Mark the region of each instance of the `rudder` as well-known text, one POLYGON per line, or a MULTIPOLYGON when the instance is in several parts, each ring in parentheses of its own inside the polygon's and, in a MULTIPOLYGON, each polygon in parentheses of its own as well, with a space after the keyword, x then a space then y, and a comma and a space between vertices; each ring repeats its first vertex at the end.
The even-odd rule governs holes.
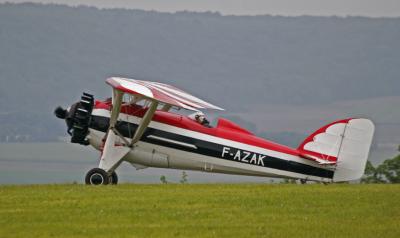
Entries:
POLYGON ((374 125, 372 121, 368 119, 353 119, 348 122, 344 132, 344 135, 338 157, 337 164, 334 175, 333 180, 334 182, 356 180, 360 178, 364 173, 365 168, 369 153, 372 142, 374 131, 374 125))
POLYGON ((374 125, 371 120, 362 118, 355 118, 336 121, 321 128, 308 137, 299 147, 298 150, 302 157, 316 161, 316 163, 334 166, 335 170, 333 178, 334 182, 355 180, 360 178, 364 173, 366 162, 368 158, 370 148, 374 132, 374 125))

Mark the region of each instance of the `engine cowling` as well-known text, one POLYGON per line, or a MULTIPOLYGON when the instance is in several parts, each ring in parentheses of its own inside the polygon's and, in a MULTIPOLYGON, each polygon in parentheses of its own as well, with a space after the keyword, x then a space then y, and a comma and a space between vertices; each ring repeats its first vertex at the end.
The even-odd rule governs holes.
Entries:
POLYGON ((89 128, 91 121, 91 115, 94 105, 94 99, 93 95, 87 93, 83 93, 79 102, 72 104, 68 110, 64 109, 61 107, 57 107, 54 112, 57 117, 66 121, 67 127, 67 131, 71 136, 71 142, 80 144, 84 145, 88 145, 89 143, 86 138, 89 132, 89 128))

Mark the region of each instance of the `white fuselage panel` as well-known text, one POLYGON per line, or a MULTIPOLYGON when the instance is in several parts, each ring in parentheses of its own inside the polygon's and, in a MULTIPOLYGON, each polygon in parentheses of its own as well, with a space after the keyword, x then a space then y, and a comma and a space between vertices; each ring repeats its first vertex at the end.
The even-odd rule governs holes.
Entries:
MULTIPOLYGON (((232 174, 272 177, 284 177, 322 181, 331 182, 331 178, 322 177, 296 172, 261 166, 260 157, 267 156, 278 158, 284 163, 295 163, 301 166, 310 167, 314 167, 318 169, 327 169, 324 166, 318 165, 311 161, 306 160, 300 157, 280 152, 225 139, 181 128, 158 122, 152 121, 148 127, 154 129, 187 137, 219 145, 222 149, 219 154, 212 156, 202 153, 197 153, 197 146, 186 141, 185 142, 164 137, 157 135, 142 135, 145 137, 154 141, 159 141, 163 144, 155 144, 142 140, 135 144, 131 151, 122 159, 135 165, 140 165, 150 167, 155 167, 202 171, 232 174), (249 154, 247 159, 240 155, 234 160, 227 159, 227 156, 237 153, 238 149, 249 154), (188 148, 187 150, 175 147, 188 148)), ((89 137, 90 144, 100 151, 105 133, 91 128, 89 137)), ((121 113, 118 120, 134 124, 139 124, 141 118, 121 113)), ((95 109, 92 113, 93 116, 110 117, 110 112, 103 109, 95 109)), ((130 141, 130 137, 125 139, 130 141)))

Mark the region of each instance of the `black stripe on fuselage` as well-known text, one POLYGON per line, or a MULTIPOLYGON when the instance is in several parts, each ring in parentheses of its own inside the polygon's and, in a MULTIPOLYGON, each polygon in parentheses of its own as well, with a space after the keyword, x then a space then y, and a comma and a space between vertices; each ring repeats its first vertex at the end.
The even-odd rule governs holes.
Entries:
MULTIPOLYGON (((149 143, 172 148, 213 157, 247 164, 252 164, 256 166, 266 167, 280 170, 326 178, 333 178, 333 171, 304 164, 292 161, 285 160, 270 156, 240 149, 211 142, 156 129, 148 127, 140 140, 149 143), (196 146, 197 148, 192 148, 175 143, 171 143, 167 141, 158 140, 153 138, 148 138, 149 135, 168 139, 196 146), (252 160, 253 156, 256 160, 252 160)), ((90 127, 95 130, 106 132, 109 125, 109 118, 107 117, 92 115, 90 127)), ((125 137, 131 138, 138 126, 135 124, 123 121, 119 121, 116 126, 117 130, 125 137)))

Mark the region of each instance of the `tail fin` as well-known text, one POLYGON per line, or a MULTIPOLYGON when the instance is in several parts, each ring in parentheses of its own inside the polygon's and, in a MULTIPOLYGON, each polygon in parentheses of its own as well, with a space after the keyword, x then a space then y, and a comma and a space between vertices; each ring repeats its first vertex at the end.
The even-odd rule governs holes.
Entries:
POLYGON ((336 121, 321 128, 312 134, 299 146, 298 150, 301 156, 307 159, 313 160, 320 164, 324 164, 335 165, 335 170, 333 178, 334 182, 343 181, 347 181, 359 179, 363 175, 371 144, 374 132, 374 125, 370 119, 357 118, 355 119, 348 119, 336 121))

